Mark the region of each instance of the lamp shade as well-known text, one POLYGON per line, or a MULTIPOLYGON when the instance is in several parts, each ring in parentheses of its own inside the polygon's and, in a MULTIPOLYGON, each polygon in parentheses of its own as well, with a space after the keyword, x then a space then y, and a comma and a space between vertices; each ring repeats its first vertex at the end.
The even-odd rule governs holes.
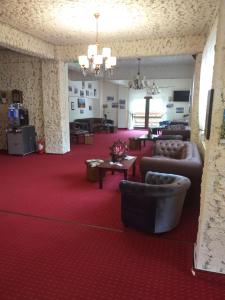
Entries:
POLYGON ((90 59, 95 56, 97 55, 97 45, 95 44, 91 44, 93 45, 89 45, 88 48, 88 58, 90 59))
POLYGON ((103 64, 103 59, 102 55, 96 55, 95 57, 94 55, 93 62, 95 65, 99 65, 103 64))
POLYGON ((78 58, 80 66, 82 66, 84 68, 88 68, 89 66, 89 64, 88 57, 84 55, 80 56, 78 58))
POLYGON ((109 61, 111 65, 112 66, 116 66, 117 61, 116 57, 111 57, 113 56, 109 57, 109 61))
POLYGON ((111 48, 103 48, 102 52, 102 56, 105 58, 109 58, 111 55, 111 48))

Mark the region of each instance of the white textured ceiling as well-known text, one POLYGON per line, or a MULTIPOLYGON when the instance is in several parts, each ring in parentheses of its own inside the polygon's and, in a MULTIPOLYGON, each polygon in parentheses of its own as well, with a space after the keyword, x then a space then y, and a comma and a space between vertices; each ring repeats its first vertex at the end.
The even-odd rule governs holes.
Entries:
POLYGON ((100 12, 99 27, 99 36, 100 42, 124 40, 147 39, 151 38, 172 37, 191 35, 205 34, 215 17, 219 0, 112 0, 41 0, 0 0, 0 21, 12 26, 17 29, 57 45, 67 45, 79 43, 89 43, 95 41, 95 20, 93 16, 95 12, 100 12))

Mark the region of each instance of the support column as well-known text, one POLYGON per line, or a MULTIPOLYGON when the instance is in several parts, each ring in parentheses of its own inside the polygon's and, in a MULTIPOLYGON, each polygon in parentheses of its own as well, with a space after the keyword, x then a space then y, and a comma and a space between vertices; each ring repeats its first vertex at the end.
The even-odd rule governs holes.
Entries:
POLYGON ((46 60, 42 62, 42 77, 43 99, 44 128, 45 140, 45 149, 47 153, 63 154, 70 151, 69 126, 69 119, 68 96, 68 65, 63 62, 59 61, 50 60, 46 60))
POLYGON ((199 94, 200 80, 200 76, 202 57, 202 53, 201 55, 200 53, 196 55, 195 62, 195 66, 193 84, 192 94, 191 121, 191 141, 197 144, 199 144, 199 94))
POLYGON ((215 59, 213 79, 214 96, 213 105, 212 120, 210 140, 206 142, 206 149, 202 184, 201 203, 197 243, 195 249, 195 267, 202 270, 211 271, 225 274, 225 166, 225 145, 220 143, 220 139, 221 127, 223 119, 223 112, 225 108, 225 30, 224 26, 225 12, 225 1, 223 0, 219 11, 217 33, 217 38, 215 50, 215 59))

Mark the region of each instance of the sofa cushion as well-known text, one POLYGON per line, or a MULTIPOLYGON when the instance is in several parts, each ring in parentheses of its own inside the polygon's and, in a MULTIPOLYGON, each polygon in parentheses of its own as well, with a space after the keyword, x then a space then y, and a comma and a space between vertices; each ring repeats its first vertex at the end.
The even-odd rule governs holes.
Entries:
POLYGON ((183 142, 178 140, 158 140, 160 141, 156 141, 153 156, 162 156, 177 159, 181 159, 185 158, 187 151, 185 148, 188 146, 183 142))

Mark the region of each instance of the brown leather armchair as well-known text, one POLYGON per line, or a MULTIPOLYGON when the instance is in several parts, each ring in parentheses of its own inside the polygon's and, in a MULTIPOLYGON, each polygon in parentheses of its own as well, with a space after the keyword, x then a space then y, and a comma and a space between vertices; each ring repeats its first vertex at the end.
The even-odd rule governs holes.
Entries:
POLYGON ((161 233, 169 231, 176 227, 179 223, 187 190, 188 190, 191 184, 188 178, 178 175, 154 172, 148 172, 145 179, 145 183, 135 182, 124 180, 120 181, 121 201, 121 218, 125 226, 131 226, 143 231, 150 233, 161 233))
POLYGON ((154 147, 153 151, 152 156, 146 157, 142 157, 140 161, 140 170, 143 181, 145 177, 145 174, 149 171, 167 173, 175 174, 187 177, 191 180, 192 185, 191 188, 191 192, 192 196, 199 195, 202 173, 202 162, 201 157, 196 144, 187 141, 169 140, 159 140, 154 143, 154 147))

